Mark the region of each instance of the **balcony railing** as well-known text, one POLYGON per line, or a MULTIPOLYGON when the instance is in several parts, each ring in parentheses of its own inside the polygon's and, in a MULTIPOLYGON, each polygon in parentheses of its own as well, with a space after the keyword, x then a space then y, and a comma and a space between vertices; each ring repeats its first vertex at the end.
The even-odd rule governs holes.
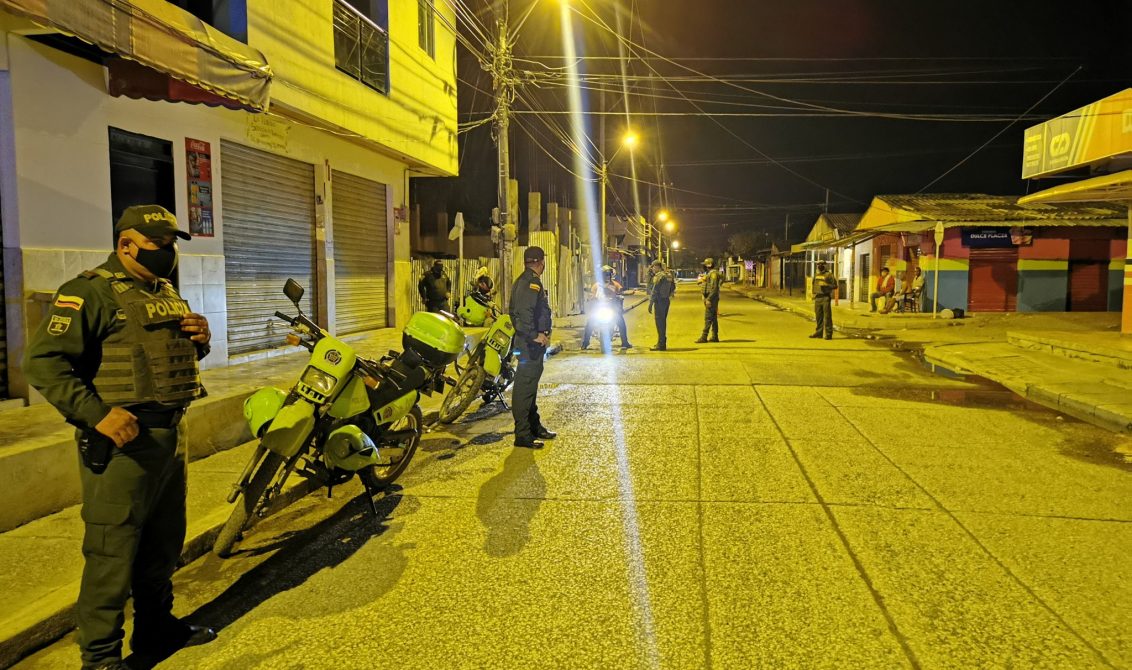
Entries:
POLYGON ((335 0, 333 10, 335 63, 337 68, 366 85, 383 93, 389 93, 389 38, 385 30, 342 0, 335 0))

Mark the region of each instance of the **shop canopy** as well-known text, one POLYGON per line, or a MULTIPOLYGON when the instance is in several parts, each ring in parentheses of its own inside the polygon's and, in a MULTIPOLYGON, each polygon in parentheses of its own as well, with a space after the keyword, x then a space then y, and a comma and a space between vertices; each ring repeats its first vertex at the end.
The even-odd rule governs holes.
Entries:
POLYGON ((109 61, 111 94, 218 105, 254 111, 266 111, 269 104, 269 88, 272 78, 271 69, 260 52, 218 31, 186 11, 164 0, 0 0, 0 9, 27 17, 39 24, 79 38, 121 58, 109 61))
POLYGON ((1094 103, 1027 129, 1024 137, 1022 178, 1042 177, 1087 167, 1096 172, 1115 172, 1132 166, 1132 134, 1129 130, 1132 119, 1132 89, 1126 89, 1094 103))
POLYGON ((1090 226, 1117 227, 1127 225, 1127 209, 1120 204, 1089 202, 1077 204, 1020 203, 1018 196, 995 196, 983 194, 935 194, 931 195, 876 195, 857 228, 857 233, 922 233, 934 229, 937 223, 945 228, 958 227, 995 227, 1090 226))
POLYGON ((1132 201, 1132 169, 1114 174, 1106 175, 1068 184, 1064 184, 1019 198, 1019 204, 1090 202, 1101 201, 1132 201))

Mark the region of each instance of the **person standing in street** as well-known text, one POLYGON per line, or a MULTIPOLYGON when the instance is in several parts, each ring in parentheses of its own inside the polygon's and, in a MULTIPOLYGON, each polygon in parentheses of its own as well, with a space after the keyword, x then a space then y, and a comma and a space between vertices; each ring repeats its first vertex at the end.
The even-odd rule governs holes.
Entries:
POLYGON ((514 381, 512 400, 512 412, 515 424, 514 446, 539 449, 545 444, 540 440, 554 439, 557 435, 542 424, 537 405, 537 393, 552 328, 552 316, 547 293, 540 278, 545 268, 545 253, 539 246, 529 246, 524 253, 525 270, 516 280, 512 287, 509 313, 516 332, 515 341, 518 352, 518 363, 514 381))
POLYGON ((817 271, 813 279, 813 294, 816 328, 810 338, 819 338, 823 337, 827 340, 832 339, 833 331, 832 301, 837 288, 837 281, 833 274, 829 272, 825 262, 818 262, 817 271))
MULTIPOLYGON (((627 336, 627 326, 624 316, 624 300, 622 294, 623 287, 614 277, 613 268, 607 265, 603 267, 601 282, 595 282, 591 288, 586 324, 583 333, 581 345, 582 350, 588 350, 590 338, 596 325, 595 314, 600 305, 604 304, 612 310, 621 341, 621 350, 632 348, 627 336)), ((601 336, 603 349, 612 342, 606 343, 605 336, 601 336)))
POLYGON ((660 260, 656 260, 651 264, 652 275, 649 310, 654 316, 657 333, 657 344, 650 349, 654 351, 665 351, 667 339, 667 318, 672 297, 676 289, 675 280, 671 272, 666 269, 660 260))
POLYGON ((695 341, 696 343, 719 342, 718 331, 718 310, 722 278, 718 270, 714 268, 715 263, 713 258, 706 258, 703 262, 704 274, 702 280, 702 293, 705 309, 704 329, 700 338, 695 341), (709 340, 709 330, 711 335, 709 340))
POLYGON ((451 281, 445 272, 443 262, 439 259, 434 261, 429 271, 424 274, 418 284, 418 290, 428 312, 451 312, 450 296, 451 292, 451 281))
POLYGON ((217 636, 211 628, 191 625, 173 616, 172 578, 186 534, 186 444, 181 420, 190 402, 204 395, 197 362, 209 352, 210 331, 206 318, 193 312, 168 280, 177 264, 177 238, 190 239, 169 211, 157 205, 127 207, 116 225, 116 249, 103 264, 63 284, 54 297, 51 309, 29 344, 23 365, 28 380, 78 431, 85 562, 76 609, 83 668, 113 669, 128 667, 121 662, 125 603, 134 597, 134 631, 129 644, 135 653, 159 661, 182 647, 210 642, 217 636))

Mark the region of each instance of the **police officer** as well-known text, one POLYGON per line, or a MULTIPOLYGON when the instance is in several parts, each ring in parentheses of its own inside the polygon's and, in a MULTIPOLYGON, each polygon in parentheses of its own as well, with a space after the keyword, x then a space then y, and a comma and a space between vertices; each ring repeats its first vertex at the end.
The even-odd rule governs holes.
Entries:
POLYGON ((705 273, 702 279, 702 293, 705 309, 705 317, 703 333, 695 343, 718 342, 718 309, 722 279, 721 275, 714 267, 714 259, 708 257, 702 262, 705 273), (709 329, 712 335, 709 340, 709 329))
POLYGON ((509 312, 516 331, 515 340, 519 354, 519 359, 514 381, 512 401, 512 412, 515 423, 514 446, 540 449, 544 444, 541 440, 553 439, 557 436, 543 425, 539 416, 536 398, 552 326, 550 309, 547 294, 539 277, 545 269, 545 254, 543 249, 537 246, 529 246, 524 253, 525 271, 519 276, 512 287, 509 312))
POLYGON ((833 274, 829 272, 825 262, 818 262, 817 271, 813 279, 813 288, 816 330, 809 338, 821 338, 824 331, 824 338, 828 340, 832 339, 833 330, 832 307, 832 297, 837 288, 837 281, 833 274))
POLYGON ((418 284, 418 290, 428 312, 451 312, 450 298, 451 290, 451 281, 445 273, 443 262, 439 259, 434 261, 430 270, 424 274, 418 284))
POLYGON ((55 295, 49 313, 29 345, 24 362, 25 377, 76 427, 80 445, 84 566, 76 612, 83 668, 125 668, 121 661, 125 601, 133 595, 135 628, 129 644, 135 653, 160 659, 182 647, 209 642, 217 636, 212 629, 188 624, 172 616, 172 576, 182 549, 186 528, 186 449, 181 419, 190 402, 203 395, 197 361, 209 352, 210 331, 206 318, 193 312, 168 280, 177 264, 176 238, 189 239, 168 210, 154 204, 127 208, 116 225, 117 246, 105 263, 63 284, 55 295))
POLYGON ((653 351, 666 351, 666 322, 672 297, 676 289, 675 279, 660 260, 656 260, 651 264, 652 275, 649 310, 654 316, 657 333, 657 344, 649 349, 653 351))

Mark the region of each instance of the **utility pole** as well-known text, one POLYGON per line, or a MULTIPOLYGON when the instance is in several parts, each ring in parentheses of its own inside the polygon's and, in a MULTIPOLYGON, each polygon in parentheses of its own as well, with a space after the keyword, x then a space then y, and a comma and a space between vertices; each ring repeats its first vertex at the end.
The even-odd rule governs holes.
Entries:
POLYGON ((509 114, 513 97, 512 56, 506 16, 500 16, 497 5, 496 17, 499 40, 493 56, 492 71, 497 108, 495 122, 498 157, 498 180, 497 191, 499 218, 497 224, 500 230, 500 273, 501 277, 499 294, 501 306, 505 309, 509 304, 509 295, 513 281, 513 243, 516 232, 511 224, 511 213, 509 209, 509 114))
POLYGON ((599 94, 599 121, 600 125, 599 146, 602 157, 600 180, 601 187, 599 216, 600 220, 601 242, 599 246, 599 252, 602 257, 602 262, 606 263, 606 251, 607 237, 606 220, 608 167, 608 161, 604 155, 606 148, 605 99, 605 94, 603 89, 599 94))

